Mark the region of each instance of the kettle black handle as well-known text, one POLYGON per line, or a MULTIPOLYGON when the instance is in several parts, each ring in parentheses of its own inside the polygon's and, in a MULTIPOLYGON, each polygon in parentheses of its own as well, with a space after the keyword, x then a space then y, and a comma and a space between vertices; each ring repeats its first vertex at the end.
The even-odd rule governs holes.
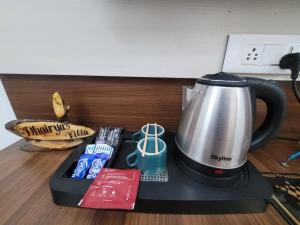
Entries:
MULTIPOLYGON (((279 128, 283 120, 286 113, 286 108, 287 102, 285 94, 278 84, 274 81, 257 78, 246 78, 250 86, 254 92, 254 96, 262 100, 266 103, 267 109, 267 113, 265 119, 261 125, 261 126, 257 128, 254 132, 252 136, 252 140, 250 146, 250 152, 260 147, 274 135, 279 128)), ((256 104, 256 99, 254 99, 254 107, 256 104)))

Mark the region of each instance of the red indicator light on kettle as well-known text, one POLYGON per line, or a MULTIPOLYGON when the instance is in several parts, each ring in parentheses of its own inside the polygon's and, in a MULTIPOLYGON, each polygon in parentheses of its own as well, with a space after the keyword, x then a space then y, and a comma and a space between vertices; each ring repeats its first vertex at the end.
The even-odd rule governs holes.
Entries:
POLYGON ((215 171, 214 169, 214 174, 219 175, 221 175, 225 172, 223 170, 217 169, 215 171))

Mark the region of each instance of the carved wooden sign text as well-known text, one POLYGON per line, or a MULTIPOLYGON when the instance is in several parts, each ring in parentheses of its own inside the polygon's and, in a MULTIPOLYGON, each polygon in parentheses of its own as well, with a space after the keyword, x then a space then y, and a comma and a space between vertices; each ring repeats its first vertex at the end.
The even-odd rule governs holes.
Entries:
POLYGON ((15 120, 11 121, 5 125, 6 129, 18 135, 28 139, 39 140, 69 140, 83 138, 93 135, 95 131, 87 127, 76 125, 66 122, 62 122, 47 120, 15 120))

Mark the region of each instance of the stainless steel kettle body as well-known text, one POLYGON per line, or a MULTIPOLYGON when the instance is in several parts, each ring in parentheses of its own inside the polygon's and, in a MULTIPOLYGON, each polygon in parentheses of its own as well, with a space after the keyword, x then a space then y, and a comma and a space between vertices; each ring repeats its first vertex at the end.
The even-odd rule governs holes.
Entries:
POLYGON ((198 91, 187 104, 183 111, 181 120, 175 140, 177 146, 183 155, 194 163, 198 163, 205 166, 226 170, 231 170, 241 167, 247 160, 247 153, 249 148, 253 149, 257 148, 267 141, 277 130, 282 120, 285 113, 286 102, 284 93, 276 83, 268 81, 262 79, 252 78, 245 79, 231 74, 219 73, 220 74, 208 75, 197 81, 198 91), (256 107, 256 97, 260 98, 266 103, 268 111, 266 118, 262 125, 253 133, 254 128, 256 107))
POLYGON ((183 111, 182 118, 176 137, 176 144, 181 151, 190 158, 202 164, 218 168, 229 169, 239 167, 244 164, 247 158, 246 156, 249 148, 252 136, 253 120, 253 109, 250 88, 245 88, 241 87, 237 88, 225 87, 202 85, 199 91, 188 104, 183 111))

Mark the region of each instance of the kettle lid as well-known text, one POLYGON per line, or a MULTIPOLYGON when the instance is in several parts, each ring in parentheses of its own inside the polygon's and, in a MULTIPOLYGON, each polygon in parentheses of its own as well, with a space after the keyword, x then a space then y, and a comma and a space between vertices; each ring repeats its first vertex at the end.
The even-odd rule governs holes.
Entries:
POLYGON ((209 74, 202 77, 197 80, 197 83, 207 85, 217 86, 234 87, 245 87, 249 86, 247 80, 234 74, 219 72, 220 73, 213 74, 209 74))

